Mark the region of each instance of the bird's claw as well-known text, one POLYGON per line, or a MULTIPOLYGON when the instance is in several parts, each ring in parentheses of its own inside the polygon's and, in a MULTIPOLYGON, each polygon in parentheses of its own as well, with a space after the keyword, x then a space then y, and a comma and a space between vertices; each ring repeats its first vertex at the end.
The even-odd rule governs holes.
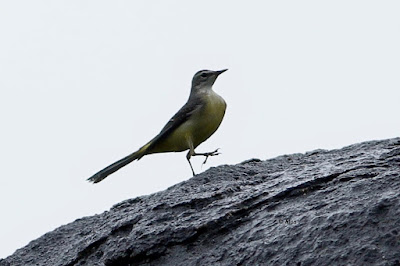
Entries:
POLYGON ((215 150, 216 151, 205 153, 204 156, 206 157, 203 163, 203 165, 206 163, 209 156, 215 156, 221 154, 218 152, 219 148, 215 150))

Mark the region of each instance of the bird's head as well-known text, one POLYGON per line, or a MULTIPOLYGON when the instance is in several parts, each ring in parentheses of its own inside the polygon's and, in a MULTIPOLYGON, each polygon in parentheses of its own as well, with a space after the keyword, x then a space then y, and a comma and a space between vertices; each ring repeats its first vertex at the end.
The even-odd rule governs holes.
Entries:
POLYGON ((228 70, 229 69, 226 69, 218 71, 204 70, 198 71, 194 76, 192 82, 192 90, 195 89, 195 90, 204 88, 211 89, 212 86, 216 80, 219 75, 228 70))

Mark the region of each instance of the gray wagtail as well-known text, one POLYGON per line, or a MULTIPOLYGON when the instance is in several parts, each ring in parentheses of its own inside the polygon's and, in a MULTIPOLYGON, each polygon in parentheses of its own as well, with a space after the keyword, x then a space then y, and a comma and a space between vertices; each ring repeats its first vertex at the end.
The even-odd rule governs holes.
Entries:
POLYGON ((100 182, 108 176, 133 161, 141 159, 145 155, 156 153, 171 152, 179 152, 189 150, 186 156, 194 177, 195 173, 190 161, 191 156, 206 156, 205 163, 208 157, 218 155, 218 149, 212 152, 202 153, 196 153, 194 149, 199 145, 210 137, 218 128, 221 123, 225 113, 226 105, 225 100, 211 89, 213 85, 219 75, 228 69, 218 71, 202 70, 196 73, 193 78, 191 90, 189 98, 185 105, 171 118, 158 135, 151 140, 135 152, 116 162, 105 168, 92 176, 87 180, 95 183, 100 182))

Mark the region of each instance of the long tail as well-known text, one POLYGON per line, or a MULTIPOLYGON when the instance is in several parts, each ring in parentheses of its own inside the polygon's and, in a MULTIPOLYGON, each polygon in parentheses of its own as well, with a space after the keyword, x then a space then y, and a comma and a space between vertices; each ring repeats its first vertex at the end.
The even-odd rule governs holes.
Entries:
POLYGON ((137 160, 144 156, 146 154, 145 151, 147 147, 146 146, 148 145, 146 145, 137 151, 121 159, 98 172, 91 177, 87 179, 89 181, 95 183, 97 183, 101 181, 111 174, 115 172, 121 168, 135 160, 137 160))

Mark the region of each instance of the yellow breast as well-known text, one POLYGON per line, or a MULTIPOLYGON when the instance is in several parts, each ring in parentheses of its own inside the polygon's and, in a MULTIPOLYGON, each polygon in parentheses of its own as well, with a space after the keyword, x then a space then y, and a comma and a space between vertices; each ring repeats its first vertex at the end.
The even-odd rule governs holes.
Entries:
POLYGON ((191 135, 193 143, 194 148, 207 139, 217 130, 221 123, 225 114, 226 106, 224 99, 213 91, 210 91, 210 93, 206 95, 205 104, 195 116, 191 120, 194 122, 192 126, 191 135))
POLYGON ((188 120, 178 127, 152 149, 151 153, 166 152, 177 152, 186 150, 192 147, 195 148, 211 136, 218 128, 221 123, 225 113, 226 108, 226 104, 222 97, 215 93, 215 92, 211 90, 206 94, 202 95, 203 106, 195 110, 188 120))

